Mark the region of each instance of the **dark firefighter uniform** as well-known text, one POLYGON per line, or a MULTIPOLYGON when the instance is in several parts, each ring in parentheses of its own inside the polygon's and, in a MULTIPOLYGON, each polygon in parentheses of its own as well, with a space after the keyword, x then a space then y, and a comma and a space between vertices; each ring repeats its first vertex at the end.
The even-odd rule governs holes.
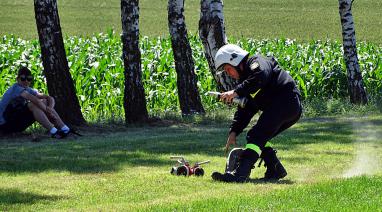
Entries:
POLYGON ((260 110, 262 112, 257 122, 248 132, 246 137, 248 144, 255 144, 261 151, 265 147, 267 142, 281 132, 291 126, 299 120, 302 112, 302 107, 300 101, 300 94, 293 79, 288 73, 281 69, 276 60, 272 57, 265 57, 258 55, 249 58, 244 65, 244 70, 239 72, 240 77, 239 84, 234 91, 241 97, 247 97, 249 101, 244 108, 238 108, 230 128, 230 132, 235 132, 238 136, 248 124, 254 115, 260 110))

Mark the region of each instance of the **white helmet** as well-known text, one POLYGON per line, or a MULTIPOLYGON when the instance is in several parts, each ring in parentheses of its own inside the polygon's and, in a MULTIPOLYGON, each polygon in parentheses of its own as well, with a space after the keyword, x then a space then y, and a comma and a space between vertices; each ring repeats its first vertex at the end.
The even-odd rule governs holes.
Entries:
POLYGON ((215 56, 215 68, 218 70, 224 64, 229 64, 236 67, 240 64, 240 63, 249 53, 240 47, 236 45, 231 44, 227 44, 223 46, 222 46, 217 52, 215 56))

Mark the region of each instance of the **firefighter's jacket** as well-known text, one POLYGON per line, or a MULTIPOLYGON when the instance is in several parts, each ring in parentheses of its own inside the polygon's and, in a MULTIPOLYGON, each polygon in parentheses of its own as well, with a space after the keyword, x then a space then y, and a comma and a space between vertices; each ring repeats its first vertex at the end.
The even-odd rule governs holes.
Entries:
POLYGON ((248 98, 248 102, 244 108, 238 107, 229 131, 234 132, 239 135, 249 123, 252 118, 259 110, 264 111, 271 105, 276 98, 279 98, 285 95, 300 95, 295 83, 291 76, 279 66, 276 60, 272 57, 264 57, 260 55, 256 55, 249 58, 244 65, 244 69, 239 73, 240 77, 238 86, 236 87, 235 91, 239 96, 248 98))

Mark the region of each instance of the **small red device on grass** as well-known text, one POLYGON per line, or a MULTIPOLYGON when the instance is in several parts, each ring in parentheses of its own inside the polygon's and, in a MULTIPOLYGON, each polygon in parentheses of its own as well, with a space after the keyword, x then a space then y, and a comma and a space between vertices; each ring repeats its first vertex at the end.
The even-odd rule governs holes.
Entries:
POLYGON ((176 166, 172 167, 170 173, 174 175, 181 176, 181 175, 185 176, 189 176, 193 175, 198 176, 202 176, 204 175, 204 171, 202 167, 199 165, 204 164, 211 162, 209 160, 195 163, 193 166, 190 166, 189 162, 185 160, 183 156, 172 156, 169 158, 174 159, 176 159, 179 164, 176 166))

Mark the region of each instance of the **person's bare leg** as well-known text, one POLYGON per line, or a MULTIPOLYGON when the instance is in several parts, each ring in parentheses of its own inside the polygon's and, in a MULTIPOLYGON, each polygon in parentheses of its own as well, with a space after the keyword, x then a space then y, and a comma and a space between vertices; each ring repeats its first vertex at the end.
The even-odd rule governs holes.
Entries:
POLYGON ((58 114, 55 110, 52 110, 53 114, 53 117, 49 116, 48 117, 56 127, 60 129, 66 125, 64 123, 58 114))
MULTIPOLYGON (((52 112, 54 114, 46 114, 48 119, 49 119, 50 122, 53 123, 56 128, 60 129, 65 126, 65 124, 60 117, 57 112, 53 109, 52 112)), ((41 101, 46 105, 47 105, 47 101, 44 99, 42 100, 41 101)))
POLYGON ((45 128, 48 130, 51 130, 54 126, 54 124, 50 122, 48 118, 44 112, 34 104, 30 102, 29 104, 28 102, 28 107, 31 111, 32 112, 35 119, 35 120, 45 128))

